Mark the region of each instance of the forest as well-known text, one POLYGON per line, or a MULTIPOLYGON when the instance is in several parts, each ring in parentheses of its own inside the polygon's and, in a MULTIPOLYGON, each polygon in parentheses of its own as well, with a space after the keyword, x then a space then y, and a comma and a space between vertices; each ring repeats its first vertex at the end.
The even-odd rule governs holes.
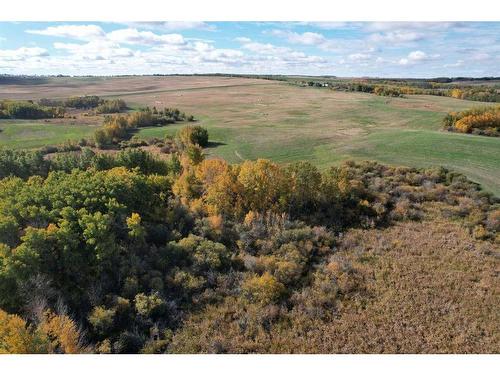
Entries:
MULTIPOLYGON (((79 151, 61 152, 48 159, 41 151, 1 149, 0 157, 0 353, 144 353, 409 352, 497 352, 499 348, 495 262, 500 241, 500 201, 463 176, 441 167, 424 169, 386 166, 375 162, 348 162, 322 170, 308 162, 280 164, 264 159, 233 164, 204 154, 210 136, 204 127, 188 125, 163 141, 172 145, 163 157, 135 147, 107 154, 83 146, 79 151), (397 305, 411 313, 422 302, 402 293, 419 291, 426 283, 402 282, 426 277, 412 262, 398 254, 396 264, 390 252, 405 247, 408 253, 431 251, 426 248, 442 249, 433 268, 445 267, 442 287, 436 289, 455 299, 458 287, 475 293, 466 302, 429 297, 425 304, 437 312, 456 305, 451 321, 415 312, 408 328, 392 321, 391 309, 397 305), (482 268, 475 281, 455 275, 453 266, 470 275, 482 268), (426 241, 395 235, 393 231, 427 237, 426 241), (454 234, 443 245, 439 228, 454 234), (479 283, 481 292, 474 292, 468 283, 479 283), (479 313, 474 307, 482 303, 486 308, 479 313), (420 331, 408 341, 413 329, 420 331), (467 316, 476 321, 470 326, 467 316), (468 253, 459 246, 469 246, 468 253), (321 340, 328 331, 328 340, 321 340)), ((108 124, 125 128, 137 121, 171 117, 171 111, 155 109, 112 117, 108 124)))

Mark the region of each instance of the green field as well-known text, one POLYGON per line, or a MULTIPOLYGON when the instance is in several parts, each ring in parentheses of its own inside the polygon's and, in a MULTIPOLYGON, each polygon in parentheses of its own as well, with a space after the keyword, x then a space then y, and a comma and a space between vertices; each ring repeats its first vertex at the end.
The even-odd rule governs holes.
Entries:
MULTIPOLYGON (((236 134, 228 128, 224 129, 211 125, 209 119, 200 122, 210 130, 211 141, 215 143, 215 147, 210 147, 206 152, 233 162, 261 157, 283 162, 289 162, 301 160, 310 160, 322 169, 346 159, 369 160, 376 160, 387 164, 423 167, 440 165, 465 174, 471 179, 480 183, 488 190, 500 196, 500 138, 473 136, 436 130, 420 129, 416 130, 392 129, 374 131, 345 143, 333 141, 323 143, 313 139, 295 140, 289 145, 278 144, 273 148, 267 143, 259 144, 252 139, 236 134), (238 137, 238 142, 233 141, 238 137)), ((144 138, 161 138, 166 134, 175 134, 183 125, 178 124, 165 127, 141 129, 137 135, 144 138)))
MULTIPOLYGON (((436 96, 412 96, 405 98, 388 98, 362 93, 343 93, 311 88, 300 88, 284 85, 264 86, 245 90, 245 102, 241 101, 242 92, 229 88, 214 90, 209 103, 204 101, 205 96, 164 94, 163 100, 188 112, 198 114, 200 124, 209 129, 211 140, 217 144, 207 150, 209 154, 222 157, 231 162, 238 162, 245 159, 268 158, 281 162, 308 160, 323 168, 346 159, 370 159, 390 164, 422 167, 426 166, 441 165, 465 174, 471 179, 480 183, 488 190, 500 196, 500 138, 477 136, 446 132, 441 129, 441 120, 447 112, 461 110, 483 104, 479 103, 436 96)), ((166 133, 174 134, 181 125, 141 130, 138 135, 145 137, 160 137, 166 133)), ((151 104, 151 98, 134 96, 127 98, 143 104, 151 104)))
POLYGON ((14 121, 8 121, 0 121, 0 147, 25 148, 38 148, 43 146, 60 144, 70 140, 76 141, 85 138, 91 137, 96 127, 81 125, 52 124, 43 122, 25 121, 20 120, 14 121))
MULTIPOLYGON (((133 76, 133 85, 127 87, 127 78, 116 79, 117 84, 113 86, 113 79, 95 82, 93 86, 86 86, 85 92, 121 97, 131 106, 176 107, 197 118, 199 124, 208 128, 212 144, 207 150, 208 155, 222 157, 231 162, 239 162, 246 159, 267 158, 284 163, 300 160, 309 160, 323 168, 346 159, 370 159, 394 165, 422 166, 441 165, 465 174, 491 192, 500 196, 500 139, 441 131, 441 120, 446 113, 486 104, 444 97, 418 95, 401 98, 391 98, 362 93, 336 92, 327 89, 303 88, 280 82, 252 80, 245 81, 216 77, 144 77, 143 81, 133 76)), ((67 139, 76 140, 91 134, 95 127, 4 122, 0 121, 0 145, 19 147, 37 147, 47 144, 60 143, 67 139)), ((162 139, 167 134, 174 134, 184 123, 162 127, 141 129, 137 134, 145 138, 157 137, 162 139)), ((44 89, 45 96, 59 89, 52 83, 44 89)), ((79 80, 73 83, 74 94, 78 94, 79 80)), ((34 96, 38 87, 33 86, 34 96)))

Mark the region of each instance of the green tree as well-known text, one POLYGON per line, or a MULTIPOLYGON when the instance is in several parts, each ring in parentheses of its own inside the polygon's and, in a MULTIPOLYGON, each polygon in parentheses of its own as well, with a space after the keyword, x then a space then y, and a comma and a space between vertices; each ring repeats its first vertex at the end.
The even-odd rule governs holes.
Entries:
POLYGON ((178 136, 180 140, 186 147, 190 145, 197 145, 201 147, 206 147, 208 144, 208 137, 209 139, 208 131, 204 128, 200 126, 185 126, 179 131, 178 136))

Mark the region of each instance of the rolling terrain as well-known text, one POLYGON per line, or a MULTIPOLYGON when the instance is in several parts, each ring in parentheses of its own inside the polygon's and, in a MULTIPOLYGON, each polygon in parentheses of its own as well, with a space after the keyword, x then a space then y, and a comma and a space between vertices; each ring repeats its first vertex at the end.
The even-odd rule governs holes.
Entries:
MULTIPOLYGON (((481 183, 486 189, 500 196, 499 138, 442 131, 444 114, 485 104, 435 96, 384 97, 358 92, 339 92, 323 88, 299 87, 285 82, 194 76, 190 77, 44 78, 0 87, 0 93, 13 99, 62 98, 92 93, 101 97, 77 98, 60 113, 53 103, 44 108, 44 120, 0 120, 0 353, 499 353, 499 320, 500 200, 468 179, 481 183), (106 118, 100 107, 113 108, 123 115, 106 118)), ((35 108, 43 106, 9 102, 2 110, 2 117, 17 117, 12 108, 35 108)))
MULTIPOLYGON (((500 139, 450 133, 441 130, 441 120, 446 113, 483 105, 482 103, 443 97, 417 95, 404 98, 391 98, 362 93, 335 92, 327 89, 297 87, 284 82, 239 78, 194 76, 168 77, 53 78, 26 85, 3 85, 0 89, 0 98, 29 99, 64 97, 75 95, 93 94, 108 98, 123 98, 131 108, 142 106, 176 107, 195 116, 201 125, 208 129, 212 143, 207 151, 209 155, 222 157, 230 162, 239 162, 246 159, 267 158, 284 163, 307 159, 322 168, 346 159, 367 159, 380 161, 388 164, 422 167, 441 165, 462 173, 496 195, 500 195, 500 139)), ((18 148, 30 148, 62 142, 67 139, 77 140, 91 135, 98 124, 73 125, 56 120, 35 122, 1 120, 0 145, 18 148)), ((183 125, 168 125, 163 127, 141 129, 138 134, 142 138, 159 137, 174 133, 183 125)))

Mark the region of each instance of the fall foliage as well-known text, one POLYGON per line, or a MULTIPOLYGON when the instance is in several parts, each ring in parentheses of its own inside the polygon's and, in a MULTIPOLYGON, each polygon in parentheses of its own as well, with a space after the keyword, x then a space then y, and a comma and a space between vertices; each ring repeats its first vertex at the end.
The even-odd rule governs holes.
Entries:
POLYGON ((142 150, 125 150, 113 156, 84 152, 47 159, 37 152, 4 150, 0 154, 2 169, 0 189, 0 353, 168 353, 385 352, 494 352, 500 349, 496 293, 500 223, 500 201, 460 174, 441 168, 390 167, 373 162, 348 162, 322 170, 306 161, 285 165, 262 159, 235 164, 205 156, 192 127, 178 135, 185 138, 168 159, 160 159, 142 150), (438 319, 441 310, 451 314, 451 319, 438 319))
POLYGON ((500 136, 500 106, 493 107, 479 107, 457 113, 453 112, 448 114, 443 121, 443 126, 450 131, 456 131, 462 133, 470 133, 489 136, 500 136))

